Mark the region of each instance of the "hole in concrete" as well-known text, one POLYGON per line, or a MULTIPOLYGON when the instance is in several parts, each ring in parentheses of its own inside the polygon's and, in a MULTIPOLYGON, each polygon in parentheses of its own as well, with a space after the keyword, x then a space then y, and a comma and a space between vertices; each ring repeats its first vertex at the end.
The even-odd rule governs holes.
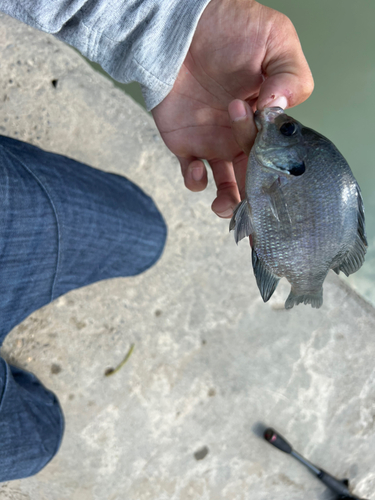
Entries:
POLYGON ((55 79, 51 81, 52 84, 54 88, 56 88, 58 83, 58 79, 55 79))
POLYGON ((207 446, 205 446, 203 447, 194 453, 194 456, 196 460, 202 460, 206 457, 209 452, 209 450, 207 446))
POLYGON ((211 397, 215 396, 216 394, 216 392, 214 388, 210 388, 208 392, 208 396, 211 397))
POLYGON ((154 314, 155 314, 156 318, 157 317, 161 316, 162 312, 162 311, 158 309, 159 310, 156 310, 154 314))
POLYGON ((62 370, 61 366, 57 364, 53 363, 51 366, 51 373, 53 374, 57 374, 61 372, 62 370))
POLYGON ((202 340, 202 345, 206 345, 207 341, 206 343, 206 340, 202 340))

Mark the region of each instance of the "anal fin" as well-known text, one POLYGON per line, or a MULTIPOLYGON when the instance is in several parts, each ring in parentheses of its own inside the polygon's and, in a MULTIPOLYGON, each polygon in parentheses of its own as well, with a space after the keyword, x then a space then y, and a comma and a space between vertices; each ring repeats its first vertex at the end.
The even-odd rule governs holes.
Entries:
POLYGON ((255 250, 253 248, 252 253, 252 261, 254 273, 259 290, 261 295, 264 302, 266 302, 270 299, 276 288, 280 279, 267 269, 265 265, 258 257, 255 250))
POLYGON ((245 199, 239 203, 234 212, 230 224, 229 229, 230 231, 234 230, 234 237, 237 244, 241 240, 245 237, 250 235, 253 231, 253 225, 252 227, 250 208, 248 201, 245 199))

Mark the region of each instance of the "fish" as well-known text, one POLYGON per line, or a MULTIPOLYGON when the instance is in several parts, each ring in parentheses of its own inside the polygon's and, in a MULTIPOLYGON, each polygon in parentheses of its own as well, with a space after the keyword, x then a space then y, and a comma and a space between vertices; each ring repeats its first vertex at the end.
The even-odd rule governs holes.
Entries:
POLYGON ((330 269, 338 274, 342 272, 347 276, 359 270, 364 261, 368 245, 366 236, 364 206, 360 188, 346 160, 330 140, 286 114, 282 108, 271 107, 255 112, 254 119, 258 132, 249 156, 246 174, 245 198, 236 206, 228 230, 233 231, 236 243, 249 235, 252 252, 252 265, 257 285, 264 303, 271 298, 281 278, 285 277, 292 286, 285 303, 285 310, 302 303, 309 304, 314 308, 320 308, 323 302, 323 283, 330 269))

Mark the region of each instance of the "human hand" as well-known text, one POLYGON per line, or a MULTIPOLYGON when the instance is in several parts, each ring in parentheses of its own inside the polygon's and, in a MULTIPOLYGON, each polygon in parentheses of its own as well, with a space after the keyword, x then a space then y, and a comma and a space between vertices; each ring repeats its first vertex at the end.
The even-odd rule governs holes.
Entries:
POLYGON ((243 150, 248 154, 256 135, 256 129, 253 119, 253 111, 268 106, 292 107, 306 100, 313 90, 313 80, 310 70, 303 54, 297 34, 290 20, 284 15, 253 0, 211 0, 200 19, 189 50, 172 90, 164 100, 152 110, 156 124, 166 145, 179 159, 186 187, 194 192, 204 190, 207 184, 207 173, 202 159, 206 159, 212 169, 217 189, 217 196, 212 205, 213 211, 220 217, 229 218, 240 199, 240 193, 244 188, 247 157, 243 150), (232 132, 231 125, 232 121, 236 138, 232 132), (244 137, 244 129, 249 136, 244 137))

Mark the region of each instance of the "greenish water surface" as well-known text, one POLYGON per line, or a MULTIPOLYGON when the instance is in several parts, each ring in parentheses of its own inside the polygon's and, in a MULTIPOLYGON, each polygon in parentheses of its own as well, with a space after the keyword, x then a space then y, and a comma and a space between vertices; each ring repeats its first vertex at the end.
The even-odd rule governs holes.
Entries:
MULTIPOLYGON (((368 0, 316 0, 308 2, 301 0, 267 0, 261 3, 284 13, 291 19, 299 35, 304 52, 314 76, 315 89, 311 97, 304 103, 290 111, 295 118, 326 136, 335 144, 347 160, 362 190, 365 204, 367 233, 369 244, 369 248, 365 264, 359 272, 346 279, 358 292, 375 305, 375 195, 374 147, 375 143, 373 117, 375 109, 375 3, 368 0)), ((144 102, 137 82, 127 85, 115 83, 144 107, 144 102)), ((99 65, 93 65, 97 70, 99 65)))

